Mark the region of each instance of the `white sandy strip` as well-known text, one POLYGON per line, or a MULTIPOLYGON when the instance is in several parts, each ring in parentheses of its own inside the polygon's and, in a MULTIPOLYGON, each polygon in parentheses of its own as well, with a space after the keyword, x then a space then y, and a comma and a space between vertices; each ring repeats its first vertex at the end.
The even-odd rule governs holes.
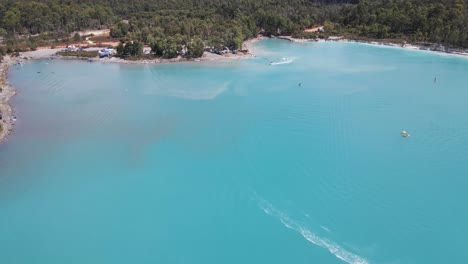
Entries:
POLYGON ((325 238, 321 238, 311 231, 297 222, 281 211, 277 209, 271 204, 267 201, 257 196, 258 205, 265 213, 269 215, 277 218, 288 228, 296 231, 300 233, 305 239, 314 244, 321 247, 326 249, 338 258, 348 263, 353 264, 368 264, 369 262, 364 258, 346 250, 336 243, 325 238))

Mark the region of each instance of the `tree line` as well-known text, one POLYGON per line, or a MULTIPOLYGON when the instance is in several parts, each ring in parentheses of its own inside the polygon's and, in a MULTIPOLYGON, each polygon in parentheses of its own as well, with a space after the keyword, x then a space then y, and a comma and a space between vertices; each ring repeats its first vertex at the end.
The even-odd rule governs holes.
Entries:
POLYGON ((208 47, 214 52, 240 49, 244 40, 254 37, 259 33, 266 35, 292 35, 298 37, 315 37, 315 34, 305 34, 303 29, 326 23, 325 34, 343 34, 349 37, 360 37, 380 39, 389 38, 418 42, 428 42, 468 48, 468 0, 295 0, 102 0, 0 0, 0 37, 4 37, 2 50, 12 51, 23 48, 32 48, 43 43, 67 40, 73 32, 88 29, 97 29, 110 28, 112 38, 121 40, 122 44, 119 50, 124 55, 139 54, 141 44, 150 46, 155 54, 162 57, 172 57, 183 52, 192 57, 200 55, 200 47, 208 47))
POLYGON ((341 24, 347 27, 347 31, 362 36, 376 38, 405 38, 410 41, 415 42, 428 42, 468 48, 468 1, 460 0, 438 0, 432 1, 426 0, 394 1, 376 1, 362 0, 356 5, 350 6, 343 8, 341 24))

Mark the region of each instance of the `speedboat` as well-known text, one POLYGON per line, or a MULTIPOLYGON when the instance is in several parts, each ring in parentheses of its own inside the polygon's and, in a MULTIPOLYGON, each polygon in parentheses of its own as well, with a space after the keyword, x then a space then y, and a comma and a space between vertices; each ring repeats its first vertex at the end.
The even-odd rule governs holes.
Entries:
POLYGON ((406 130, 402 130, 401 135, 401 136, 406 138, 410 137, 410 135, 406 130))

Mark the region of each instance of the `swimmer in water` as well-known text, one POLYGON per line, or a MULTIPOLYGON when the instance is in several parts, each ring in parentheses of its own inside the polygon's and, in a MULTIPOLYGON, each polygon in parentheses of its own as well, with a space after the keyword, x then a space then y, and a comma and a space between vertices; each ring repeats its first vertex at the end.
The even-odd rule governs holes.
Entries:
POLYGON ((437 77, 434 77, 434 83, 437 83, 437 77))
POLYGON ((299 83, 298 86, 302 86, 302 83, 299 83))

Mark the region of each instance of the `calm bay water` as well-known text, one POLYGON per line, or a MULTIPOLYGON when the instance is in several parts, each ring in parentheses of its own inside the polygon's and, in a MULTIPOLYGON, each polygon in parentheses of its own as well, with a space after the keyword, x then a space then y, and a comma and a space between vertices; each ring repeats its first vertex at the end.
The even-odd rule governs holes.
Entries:
POLYGON ((468 59, 421 52, 348 43, 293 43, 277 40, 267 40, 256 44, 256 58, 249 60, 203 63, 186 63, 144 66, 90 63, 71 61, 35 61, 11 70, 10 81, 21 93, 12 100, 19 119, 15 133, 6 144, 0 146, 0 263, 354 263, 467 263, 468 209, 466 205, 468 178, 468 88, 468 59), (411 133, 410 139, 399 136, 402 128, 411 133))

